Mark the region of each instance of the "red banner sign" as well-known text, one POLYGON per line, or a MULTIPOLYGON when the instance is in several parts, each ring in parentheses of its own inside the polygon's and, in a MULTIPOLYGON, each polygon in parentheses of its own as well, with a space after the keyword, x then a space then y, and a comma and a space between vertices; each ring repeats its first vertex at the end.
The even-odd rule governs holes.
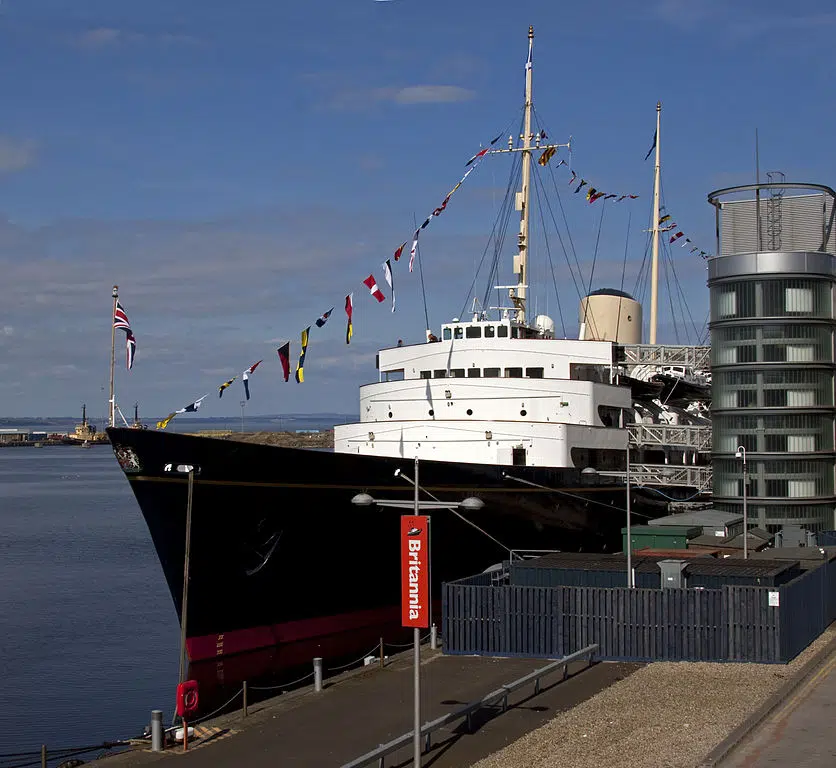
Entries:
POLYGON ((430 628, 429 559, 429 516, 401 516, 401 559, 402 581, 402 625, 406 627, 430 628))

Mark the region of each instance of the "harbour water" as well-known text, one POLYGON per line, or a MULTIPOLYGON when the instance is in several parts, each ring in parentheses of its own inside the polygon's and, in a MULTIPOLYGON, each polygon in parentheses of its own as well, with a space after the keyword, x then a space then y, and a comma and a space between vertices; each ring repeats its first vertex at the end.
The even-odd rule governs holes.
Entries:
MULTIPOLYGON (((171 722, 178 671, 179 624, 161 568, 136 501, 108 445, 85 449, 73 445, 0 451, 0 689, 0 755, 39 749, 42 743, 52 748, 83 746, 139 736, 155 708, 163 709, 165 722, 171 722)), ((408 644, 409 637, 400 626, 372 627, 348 636, 336 636, 191 665, 189 675, 200 683, 201 715, 210 713, 239 692, 243 679, 263 689, 250 691, 250 702, 275 694, 310 671, 313 656, 323 656, 327 674, 373 650, 382 635, 392 644, 408 644)), ((398 645, 388 645, 386 654, 398 651, 398 645)))
POLYGON ((171 711, 177 675, 178 621, 147 531, 132 494, 108 446, 96 446, 86 451, 78 447, 30 448, 0 451, 0 668, 0 754, 40 747, 41 743, 58 747, 93 744, 140 735, 152 707, 171 711))

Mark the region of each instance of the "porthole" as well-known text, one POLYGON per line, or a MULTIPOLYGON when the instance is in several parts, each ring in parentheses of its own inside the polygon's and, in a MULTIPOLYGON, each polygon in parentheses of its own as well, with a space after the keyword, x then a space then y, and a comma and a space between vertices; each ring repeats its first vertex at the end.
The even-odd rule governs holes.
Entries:
POLYGON ((434 416, 434 410, 432 409, 431 408, 428 412, 429 416, 434 416))
POLYGON ((524 409, 523 408, 520 412, 520 414, 523 418, 524 417, 527 415, 527 411, 524 409))
POLYGON ((473 412, 472 409, 467 409, 466 413, 467 413, 468 416, 472 416, 473 412))
POLYGON ((391 418, 392 418, 393 415, 391 411, 388 412, 388 417, 391 418))

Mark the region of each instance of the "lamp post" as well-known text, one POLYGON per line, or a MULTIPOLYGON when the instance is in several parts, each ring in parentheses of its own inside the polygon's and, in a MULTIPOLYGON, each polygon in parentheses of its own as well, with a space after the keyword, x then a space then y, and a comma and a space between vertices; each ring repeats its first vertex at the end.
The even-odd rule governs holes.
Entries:
POLYGON ((244 431, 244 411, 246 403, 245 399, 240 401, 241 413, 241 433, 245 432, 244 431))
MULTIPOLYGON (((411 509, 414 515, 419 515, 422 510, 455 509, 460 507, 468 510, 475 511, 484 507, 484 502, 480 499, 473 497, 467 498, 460 502, 419 501, 419 486, 418 482, 419 462, 416 456, 414 464, 414 494, 413 501, 377 499, 366 493, 357 494, 352 499, 353 504, 359 506, 370 506, 375 504, 381 507, 411 509)), ((414 680, 414 699, 413 764, 414 768, 420 768, 422 751, 421 742, 420 687, 420 628, 413 627, 414 680)), ((428 559, 427 565, 429 569, 430 564, 428 559)))
POLYGON ((628 444, 626 450, 626 518, 627 544, 627 584, 630 588, 634 587, 633 571, 632 566, 632 549, 631 526, 631 497, 630 474, 630 457, 629 434, 628 435, 628 444))
MULTIPOLYGON (((631 588, 635 586, 634 582, 632 562, 632 539, 631 516, 631 484, 630 477, 631 469, 629 441, 626 450, 626 473, 625 477, 626 507, 625 513, 626 519, 626 556, 627 586, 631 588)), ((587 467, 580 471, 582 478, 586 477, 591 479, 601 474, 593 467, 587 467)))
POLYGON ((746 459, 746 450, 744 446, 740 445, 736 449, 735 457, 742 459, 743 489, 743 520, 744 524, 743 541, 744 559, 748 559, 748 520, 747 497, 748 475, 746 459))
POLYGON ((184 555, 183 586, 181 609, 181 623, 179 669, 179 683, 184 683, 186 672, 185 660, 186 656, 186 643, 189 576, 191 535, 193 491, 195 474, 200 472, 200 468, 193 465, 184 464, 180 465, 166 464, 163 471, 179 474, 187 474, 188 482, 184 555))

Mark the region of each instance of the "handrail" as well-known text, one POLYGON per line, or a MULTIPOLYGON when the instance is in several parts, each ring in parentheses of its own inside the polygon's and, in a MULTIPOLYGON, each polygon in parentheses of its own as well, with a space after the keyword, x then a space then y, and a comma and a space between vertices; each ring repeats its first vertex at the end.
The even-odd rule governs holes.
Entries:
MULTIPOLYGON (((424 752, 431 747, 431 734, 445 726, 466 717, 470 728, 472 715, 480 709, 502 701, 502 712, 506 711, 508 696, 533 680, 535 684, 534 695, 540 694, 540 679, 561 667, 566 680, 568 665, 586 657, 590 666, 595 652, 599 649, 598 644, 593 644, 551 663, 501 687, 477 700, 453 712, 447 713, 421 726, 420 734, 426 738, 424 752)), ((363 768, 377 761, 379 768, 383 768, 385 757, 412 743, 414 730, 410 730, 398 737, 345 764, 340 768, 363 768)))

